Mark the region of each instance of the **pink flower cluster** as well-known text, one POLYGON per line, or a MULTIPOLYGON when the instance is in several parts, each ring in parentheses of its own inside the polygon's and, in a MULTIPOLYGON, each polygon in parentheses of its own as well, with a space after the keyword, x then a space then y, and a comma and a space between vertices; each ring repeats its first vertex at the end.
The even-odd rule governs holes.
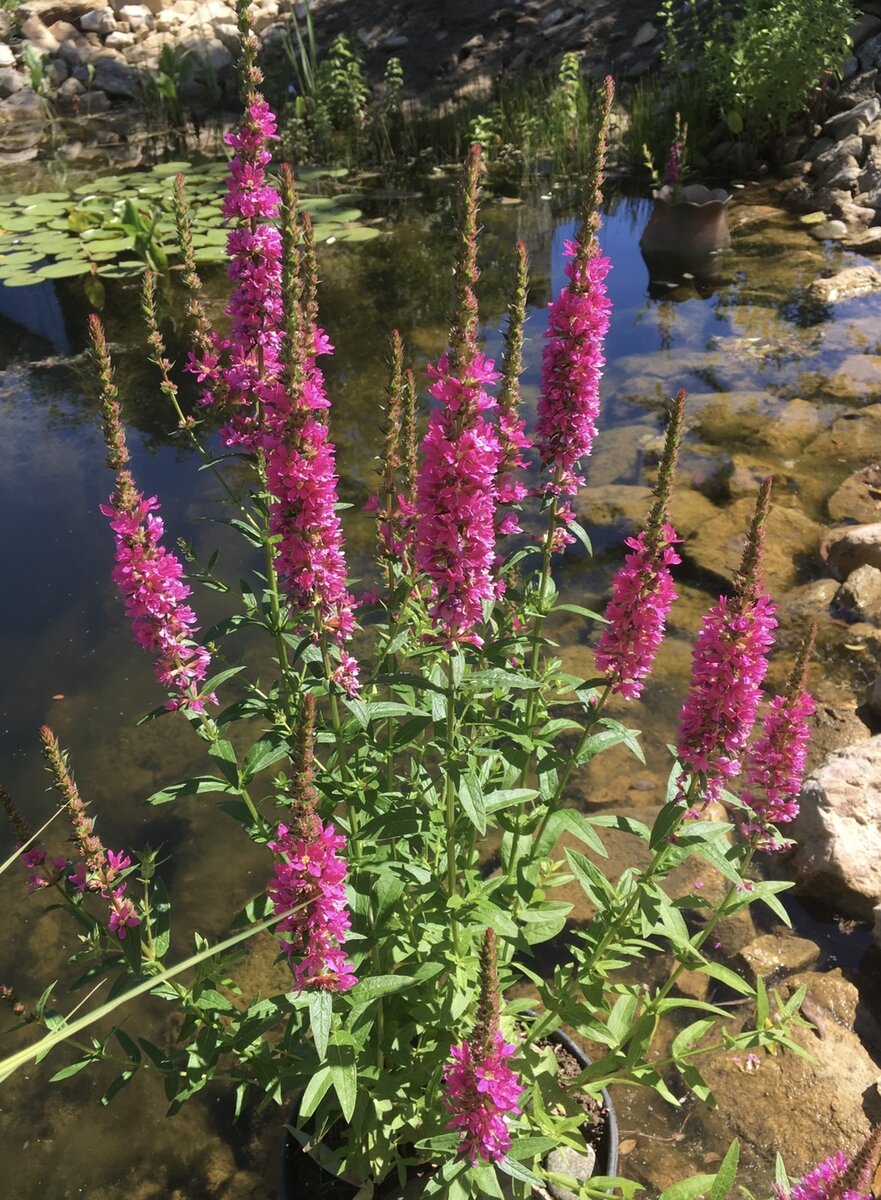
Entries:
POLYGON ((664 523, 650 546, 646 531, 625 542, 631 549, 614 579, 611 599, 604 614, 609 622, 599 640, 596 653, 596 665, 612 685, 612 690, 630 700, 638 698, 642 692, 645 678, 650 672, 663 637, 665 622, 676 595, 670 568, 682 561, 673 547, 680 540, 671 524, 664 523))
POLYGON ((848 1186, 850 1182, 849 1175, 852 1164, 851 1160, 843 1151, 838 1150, 808 1173, 789 1191, 777 1184, 773 1185, 775 1194, 778 1200, 872 1200, 869 1186, 853 1188, 848 1186))
POLYGON ((277 923, 283 950, 288 957, 301 956, 293 971, 297 988, 345 992, 357 983, 352 966, 341 949, 350 925, 345 889, 347 865, 337 852, 345 846, 345 837, 336 833, 330 823, 326 827, 314 813, 308 810, 296 832, 280 822, 275 841, 269 843, 270 850, 279 856, 267 893, 276 913, 297 909, 277 923))
POLYGON ((430 580, 432 596, 431 613, 450 643, 469 642, 480 647, 482 640, 475 631, 483 622, 483 603, 497 596, 495 573, 495 517, 497 498, 496 480, 500 458, 498 433, 483 414, 494 411, 497 402, 484 390, 499 379, 492 360, 469 346, 458 371, 452 371, 448 353, 427 368, 431 379, 430 394, 442 404, 431 413, 422 449, 423 462, 417 485, 416 565, 430 580))
POLYGON ((681 138, 677 138, 670 144, 664 176, 663 184, 672 188, 676 188, 680 182, 682 166, 682 157, 686 142, 681 138))
POLYGON ((146 499, 137 491, 126 472, 126 477, 101 511, 108 518, 115 535, 116 561, 112 576, 122 594, 137 643, 154 656, 156 680, 173 695, 166 706, 171 709, 182 708, 195 713, 203 712, 206 702, 216 702, 215 697, 199 695, 198 685, 205 679, 210 660, 209 651, 192 640, 196 625, 196 615, 186 602, 192 591, 183 580, 183 567, 177 557, 162 546, 163 521, 156 513, 159 507, 157 498, 146 499))
POLYGON ((570 283, 549 306, 549 320, 543 355, 542 379, 537 408, 536 441, 542 465, 551 473, 552 479, 545 489, 548 494, 573 496, 583 479, 576 473, 580 460, 590 454, 595 437, 600 404, 599 389, 604 364, 603 343, 609 326, 611 303, 606 293, 605 280, 610 268, 610 259, 597 254, 580 258, 576 243, 566 242, 566 254, 573 259, 566 268, 570 283))
POLYGON ((27 881, 26 888, 28 893, 50 886, 61 877, 69 864, 66 857, 57 857, 53 859, 50 867, 46 866, 46 851, 38 845, 32 845, 29 849, 21 852, 20 857, 26 868, 32 872, 27 881))
POLYGON ((760 688, 767 670, 767 653, 773 642, 775 604, 765 592, 755 596, 721 597, 705 616, 693 649, 691 686, 680 715, 678 755, 683 767, 680 788, 684 789, 686 776, 703 775, 706 779, 704 802, 719 799, 725 779, 735 777, 741 771, 741 758, 755 720, 760 698, 760 688))
POLYGON ((792 821, 799 813, 798 803, 810 736, 808 721, 817 708, 810 694, 802 688, 794 696, 776 695, 770 702, 764 719, 762 733, 752 746, 745 767, 746 790, 741 798, 752 810, 755 817, 743 826, 746 837, 757 837, 759 848, 772 852, 785 847, 770 835, 768 826, 792 821))
POLYGON ((490 1034, 487 1049, 467 1039, 451 1048, 452 1061, 444 1066, 443 1077, 449 1093, 443 1099, 444 1105, 452 1114, 446 1129, 463 1134, 460 1149, 473 1165, 479 1157, 492 1162, 502 1159, 510 1148, 511 1140, 506 1117, 520 1113, 519 1099, 523 1089, 517 1075, 507 1063, 515 1052, 515 1046, 506 1043, 501 1032, 497 1030, 490 1034))
POLYGON ((281 200, 277 191, 267 183, 265 169, 272 158, 268 143, 276 137, 276 120, 267 103, 258 95, 247 107, 239 127, 225 135, 225 140, 236 152, 230 164, 230 180, 223 206, 224 218, 235 226, 228 235, 229 273, 236 286, 227 311, 232 320, 229 338, 212 333, 212 349, 198 357, 191 356, 189 368, 205 386, 201 402, 207 405, 222 405, 232 418, 220 433, 226 444, 255 450, 259 423, 258 409, 265 387, 278 376, 283 324, 281 286, 281 234, 270 222, 277 214, 281 200))
POLYGON ((122 852, 117 853, 111 850, 105 850, 99 839, 91 833, 91 821, 87 816, 84 821, 89 823, 83 837, 82 844, 85 856, 68 878, 74 890, 82 894, 88 891, 94 891, 110 902, 109 930, 123 940, 126 936, 128 929, 139 925, 140 921, 132 901, 125 897, 126 883, 113 884, 120 873, 132 865, 130 857, 122 852))

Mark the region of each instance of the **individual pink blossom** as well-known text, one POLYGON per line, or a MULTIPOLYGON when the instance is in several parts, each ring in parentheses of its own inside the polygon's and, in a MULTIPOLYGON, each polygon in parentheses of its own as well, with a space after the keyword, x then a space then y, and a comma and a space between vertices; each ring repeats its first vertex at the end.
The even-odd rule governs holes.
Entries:
POLYGON ((646 531, 626 540, 626 544, 631 548, 614 579, 611 599, 604 614, 609 623, 601 635, 596 651, 596 665, 610 683, 613 691, 630 700, 640 697, 663 637, 665 622, 676 595, 670 568, 682 561, 673 547, 680 540, 671 524, 664 523, 653 546, 648 544, 646 531))
POLYGON ((300 833, 280 822, 275 840, 269 843, 269 849, 279 856, 267 892, 276 913, 297 909, 277 922, 282 948, 289 959, 298 956, 300 960, 292 967, 297 988, 346 992, 357 982, 352 965, 341 948, 351 924, 345 890, 348 865, 337 853, 346 845, 346 838, 336 832, 331 824, 325 826, 313 811, 300 821, 300 833))
POLYGON ((156 496, 146 499, 137 491, 127 470, 118 473, 116 490, 101 508, 115 534, 116 564, 111 575, 123 597, 136 642, 154 657, 154 669, 157 680, 171 695, 166 707, 200 714, 214 697, 200 694, 199 686, 205 679, 211 659, 210 652, 192 639, 196 629, 196 615, 187 602, 192 590, 183 580, 183 567, 179 559, 162 545, 164 530, 162 519, 157 515, 159 504, 156 496))
POLYGON ((502 1033, 497 1030, 491 1035, 488 1047, 479 1046, 467 1039, 451 1048, 452 1062, 445 1065, 443 1075, 447 1090, 443 1102, 452 1115, 446 1127, 461 1134, 460 1152, 466 1155, 473 1165, 479 1157, 492 1163, 504 1157, 510 1148, 511 1139, 507 1118, 520 1112, 519 1098, 523 1090, 517 1075, 508 1064, 516 1049, 513 1044, 506 1043, 502 1033))

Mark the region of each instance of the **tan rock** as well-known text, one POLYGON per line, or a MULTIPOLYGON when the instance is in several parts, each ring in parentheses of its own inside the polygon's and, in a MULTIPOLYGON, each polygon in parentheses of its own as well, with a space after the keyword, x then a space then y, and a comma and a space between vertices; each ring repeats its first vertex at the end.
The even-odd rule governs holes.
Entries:
POLYGON ((820 947, 811 940, 784 933, 761 934, 741 950, 739 956, 745 966, 754 976, 764 978, 773 977, 777 979, 805 969, 813 965, 819 960, 821 953, 820 947))
POLYGON ((808 296, 817 303, 827 305, 869 294, 881 289, 881 274, 872 266, 860 266, 842 270, 830 278, 818 278, 809 285, 808 296))

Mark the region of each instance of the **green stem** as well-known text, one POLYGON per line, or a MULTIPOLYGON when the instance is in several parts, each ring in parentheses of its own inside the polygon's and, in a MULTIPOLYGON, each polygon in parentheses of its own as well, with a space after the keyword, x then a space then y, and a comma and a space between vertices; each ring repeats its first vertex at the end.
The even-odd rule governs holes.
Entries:
MULTIPOLYGON (((444 779, 444 805, 446 832, 447 878, 447 891, 450 899, 456 896, 458 890, 456 853, 457 849, 456 836, 456 797, 451 777, 451 772, 447 769, 444 779)), ((448 762, 452 761, 456 736, 455 705, 455 689, 453 665, 451 656, 448 665, 447 715, 446 728, 448 762)), ((459 950, 459 926, 457 918, 452 916, 451 927, 454 949, 458 956, 459 950)))

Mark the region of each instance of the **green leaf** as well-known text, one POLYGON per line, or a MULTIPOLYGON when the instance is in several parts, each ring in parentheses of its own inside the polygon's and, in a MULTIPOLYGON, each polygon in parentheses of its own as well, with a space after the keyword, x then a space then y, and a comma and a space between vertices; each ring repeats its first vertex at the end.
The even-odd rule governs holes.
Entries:
POLYGON ((483 795, 480 782, 471 770, 464 770, 459 778, 458 795, 459 801, 466 815, 481 835, 486 833, 486 813, 483 795))
POLYGON ((382 975, 380 976, 369 976, 361 980, 349 994, 354 1006, 359 1008, 364 1005, 372 1003, 381 997, 404 990, 415 982, 413 976, 397 975, 382 975))
POLYGON ((778 1151, 775 1160, 775 1182, 784 1192, 788 1196, 790 1191, 789 1184, 789 1179, 784 1160, 778 1151))
POLYGON ((566 848, 566 856, 575 877, 590 901, 600 910, 617 901, 617 897, 613 888, 596 865, 579 852, 566 848))
POLYGON ((706 1195, 714 1182, 715 1176, 706 1174, 700 1174, 681 1181, 664 1190, 657 1200, 697 1200, 706 1195))
POLYGON ((663 806, 656 817, 651 833, 650 848, 655 850, 668 840, 670 835, 682 819, 684 811, 683 806, 678 803, 668 803, 663 806))
POLYGON ((350 1036, 338 1030, 333 1036, 327 1048, 327 1059, 331 1071, 333 1086, 340 1104, 343 1117, 347 1122, 351 1120, 354 1113, 357 1096, 357 1070, 355 1058, 355 1043, 350 1036))
POLYGON ((212 776, 198 776, 168 786, 154 793, 143 802, 151 806, 156 806, 167 803, 185 796, 213 793, 230 793, 236 790, 223 780, 212 776))
POLYGON ((701 965, 697 968, 699 972, 719 981, 742 995, 750 996, 754 995, 754 989, 734 971, 718 963, 709 962, 701 965))
POLYGON ((239 778, 238 767, 235 749, 230 741, 221 738, 211 743, 208 749, 208 754, 218 762, 223 773, 233 786, 234 790, 237 790, 239 778))
POLYGON ((543 1188, 543 1182, 539 1177, 520 1162, 509 1156, 497 1161, 497 1167, 506 1174, 513 1178, 529 1184, 534 1187, 543 1188))
POLYGON ((557 1147, 558 1143, 557 1139, 541 1136, 525 1136, 513 1139, 508 1157, 518 1161, 531 1160, 544 1155, 557 1147))
POLYGON ((314 991, 309 993, 309 1003, 310 1021, 315 1047, 320 1061, 325 1061, 332 1020, 332 996, 330 992, 324 991, 314 991))
POLYGON ((299 1112, 300 1118, 305 1119, 311 1116, 331 1086, 332 1080, 330 1066, 323 1066, 311 1078, 304 1091, 300 1101, 299 1112))
POLYGON ((71 1064, 63 1068, 50 1077, 49 1082, 56 1082, 71 1077, 92 1064, 97 1060, 90 1058, 85 1058, 71 1064))
POLYGON ((288 755, 289 748, 286 738, 279 738, 277 734, 265 737, 253 744, 248 752, 242 765, 242 783, 246 785, 260 772, 288 755))
POLYGON ((739 1159, 740 1147, 739 1141, 735 1138, 732 1142, 721 1164, 710 1192, 708 1200, 726 1200, 734 1186, 739 1159))

